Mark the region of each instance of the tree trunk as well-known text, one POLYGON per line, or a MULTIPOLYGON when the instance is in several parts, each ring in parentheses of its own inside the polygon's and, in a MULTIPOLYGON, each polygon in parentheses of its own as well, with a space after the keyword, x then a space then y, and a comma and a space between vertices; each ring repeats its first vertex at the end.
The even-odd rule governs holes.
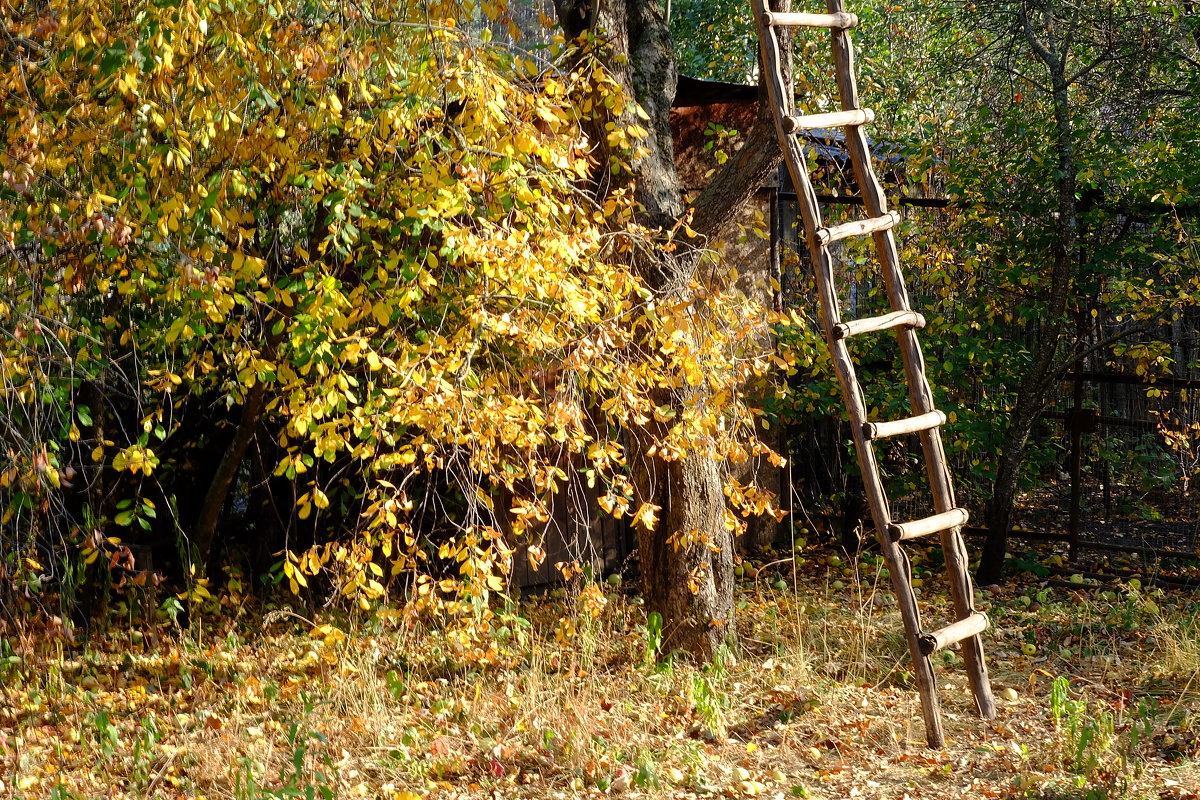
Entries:
POLYGON ((725 504, 721 464, 703 455, 689 454, 672 463, 644 456, 642 447, 633 447, 630 454, 634 481, 641 501, 649 500, 663 509, 658 525, 651 529, 639 527, 637 537, 644 595, 648 610, 658 611, 663 617, 664 649, 683 649, 709 661, 720 647, 737 636, 733 608, 733 539, 723 524, 725 504), (691 538, 697 532, 704 540, 691 538))
POLYGON ((987 509, 988 534, 982 551, 980 564, 976 577, 977 584, 985 586, 998 583, 1001 576, 1018 486, 1022 456, 1044 401, 1044 392, 1039 393, 1026 386, 1027 379, 1018 391, 1018 399, 1003 440, 992 497, 987 509))
MULTIPOLYGON (((630 433, 629 463, 638 503, 649 502, 661 507, 657 526, 637 533, 647 609, 662 614, 665 649, 682 649, 702 659, 711 659, 719 647, 734 636, 733 597, 733 540, 724 523, 723 465, 703 455, 690 452, 678 461, 666 461, 647 452, 663 429, 653 424, 630 433)), ((621 127, 644 123, 651 133, 641 144, 644 152, 632 160, 632 182, 642 224, 651 229, 670 229, 688 212, 675 164, 668 114, 675 94, 677 75, 672 43, 665 15, 656 0, 555 0, 560 23, 570 39, 591 30, 606 47, 605 64, 650 119, 643 123, 632 106, 594 125, 592 138, 598 149, 599 168, 606 179, 595 181, 598 194, 614 187, 608 181, 608 162, 613 155, 602 127, 606 121, 621 127)), ((718 236, 781 158, 770 127, 756 123, 744 147, 725 166, 696 202, 693 226, 702 238, 718 236)), ((653 292, 676 301, 691 301, 689 285, 697 261, 693 252, 660 252, 634 265, 653 292)), ((660 403, 680 408, 691 389, 665 391, 660 403)))
MULTIPOLYGON (((988 533, 976 579, 981 586, 993 584, 1000 580, 1019 479, 1021 460, 1030 435, 1047 402, 1049 390, 1065 366, 1059 353, 1068 302, 1074 281, 1079 225, 1076 193, 1078 167, 1075 156, 1074 137, 1067 68, 1069 54, 1060 42, 1050 39, 1044 42, 1039 37, 1038 30, 1053 30, 1050 24, 1035 26, 1023 8, 1017 15, 1021 34, 1037 59, 1046 67, 1051 83, 1055 120, 1057 218, 1055 222, 1055 237, 1047 307, 1031 366, 1019 385, 1015 404, 1004 439, 991 501, 988 508, 988 533)), ((1048 22, 1053 16, 1053 2, 1042 8, 1048 22)))
POLYGON ((216 537, 217 524, 240 465, 254 437, 266 400, 266 385, 259 379, 250 389, 242 405, 242 412, 233 437, 226 449, 207 489, 198 519, 192 531, 192 545, 196 559, 196 578, 208 575, 216 537))

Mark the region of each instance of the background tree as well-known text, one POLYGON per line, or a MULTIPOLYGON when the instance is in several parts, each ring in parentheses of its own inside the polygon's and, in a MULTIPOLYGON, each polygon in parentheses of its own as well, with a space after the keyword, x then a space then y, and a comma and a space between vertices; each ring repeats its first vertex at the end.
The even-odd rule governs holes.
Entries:
POLYGON ((758 43, 754 22, 746 4, 729 0, 673 0, 668 6, 669 21, 680 73, 694 78, 739 83, 754 82, 758 72, 758 43))
POLYGON ((961 112, 960 142, 944 151, 951 191, 973 204, 955 233, 988 265, 992 282, 1014 311, 985 317, 1015 328, 1022 348, 1005 359, 1014 376, 1000 384, 1011 386, 987 512, 988 537, 978 577, 985 584, 998 580, 1029 438, 1062 374, 1157 325, 1159 320, 1195 302, 1195 294, 1174 256, 1189 237, 1167 202, 1142 223, 1134 223, 1135 210, 1182 178, 1174 148, 1187 145, 1179 126, 1184 109, 1163 89, 1180 85, 1181 75, 1171 54, 1182 33, 1166 12, 1148 17, 1143 5, 1106 0, 1093 3, 1028 2, 1010 6, 951 9, 964 15, 956 27, 976 31, 955 46, 955 58, 967 56, 960 72, 973 92, 975 106, 944 109, 946 116, 961 112), (1002 230, 1003 240, 984 243, 1002 230))

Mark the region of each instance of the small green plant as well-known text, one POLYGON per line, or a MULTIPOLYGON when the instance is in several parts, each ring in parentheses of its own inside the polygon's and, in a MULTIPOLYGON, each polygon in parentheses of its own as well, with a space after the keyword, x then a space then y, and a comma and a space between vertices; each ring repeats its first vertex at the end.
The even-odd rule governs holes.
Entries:
POLYGON ((1050 698, 1050 713, 1056 725, 1066 736, 1066 760, 1075 777, 1074 784, 1079 787, 1089 786, 1088 798, 1109 798, 1108 788, 1124 790, 1142 769, 1143 763, 1137 752, 1142 742, 1152 739, 1157 712, 1153 702, 1139 701, 1135 718, 1127 723, 1110 710, 1091 708, 1085 701, 1072 697, 1068 678, 1059 675, 1052 683, 1050 698), (1090 781, 1102 775, 1104 786, 1092 785, 1090 781))
POLYGON ((1157 701, 1153 698, 1139 700, 1136 718, 1129 724, 1128 729, 1123 738, 1119 751, 1122 763, 1122 772, 1131 772, 1135 774, 1140 774, 1144 765, 1138 753, 1139 746, 1144 742, 1152 741, 1158 712, 1157 701))
MULTIPOLYGON (((280 776, 281 789, 266 795, 273 798, 283 798, 298 797, 313 798, 318 795, 326 800, 331 800, 335 795, 333 789, 328 786, 329 776, 321 770, 314 768, 312 776, 317 783, 311 785, 306 779, 306 762, 312 741, 321 743, 325 742, 325 736, 318 731, 306 729, 308 719, 314 711, 315 706, 308 694, 302 694, 304 709, 303 719, 290 723, 287 734, 288 744, 292 751, 292 759, 284 766, 280 776)), ((326 766, 330 766, 328 756, 324 758, 326 766)))
POLYGON ((660 779, 658 775, 658 764, 648 756, 637 762, 632 779, 633 786, 643 789, 657 788, 660 784, 660 779))
POLYGON ((716 652, 712 662, 701 672, 691 676, 690 699, 699 724, 706 735, 719 738, 725 734, 725 711, 730 703, 729 697, 720 691, 720 686, 728 672, 727 666, 730 655, 727 647, 721 647, 716 652))
POLYGON ((174 628, 180 628, 179 616, 185 609, 179 599, 174 596, 168 596, 160 606, 160 611, 174 628))
POLYGON ((1035 551, 1027 551, 1019 555, 1011 557, 1008 561, 1009 565, 1016 570, 1030 573, 1039 577, 1045 577, 1050 574, 1050 570, 1039 560, 1038 555, 1035 551))
POLYGON ((405 683, 404 676, 396 670, 388 670, 385 676, 385 682, 389 693, 395 701, 400 701, 405 692, 405 683))
MULTIPOLYGON (((313 742, 324 743, 326 738, 318 731, 309 729, 308 721, 315 708, 315 704, 307 694, 302 694, 303 716, 288 726, 287 741, 292 756, 281 768, 277 785, 273 788, 263 785, 259 776, 264 766, 250 757, 239 758, 234 776, 234 797, 238 800, 284 800, 288 798, 296 798, 332 800, 336 795, 330 775, 322 769, 309 769, 310 749, 313 742)), ((333 768, 328 756, 322 756, 322 761, 327 768, 333 768)))
POLYGON ((142 732, 135 744, 133 754, 132 776, 133 786, 147 786, 150 782, 150 778, 158 755, 157 748, 160 739, 160 735, 155 715, 151 714, 141 720, 142 732))
POLYGON ((530 620, 518 613, 518 605, 506 596, 504 596, 504 610, 498 615, 500 624, 496 631, 496 638, 500 641, 521 648, 527 647, 532 626, 530 620))
POLYGON ((263 795, 260 790, 257 778, 257 766, 251 758, 245 757, 238 760, 238 769, 234 779, 234 800, 259 800, 263 795))
POLYGON ((113 724, 107 711, 99 711, 92 716, 91 723, 98 747, 105 758, 110 758, 119 746, 120 736, 118 728, 113 724))
POLYGON ((659 612, 649 612, 643 631, 644 652, 643 665, 652 665, 656 663, 662 645, 663 627, 663 618, 659 612))
POLYGON ((15 653, 14 649, 10 641, 6 638, 0 638, 0 679, 7 683, 15 678, 21 665, 23 660, 21 656, 15 653))

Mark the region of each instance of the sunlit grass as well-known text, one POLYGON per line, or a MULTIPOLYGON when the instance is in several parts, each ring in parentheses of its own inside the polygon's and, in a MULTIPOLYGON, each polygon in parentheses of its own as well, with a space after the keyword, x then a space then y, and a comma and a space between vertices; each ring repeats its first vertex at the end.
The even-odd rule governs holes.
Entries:
MULTIPOLYGON (((714 796, 915 797, 931 792, 977 797, 1172 797, 1196 781, 1200 632, 1189 597, 1143 589, 1057 588, 1022 580, 997 595, 978 598, 995 622, 986 646, 1002 714, 994 724, 978 719, 957 654, 939 654, 938 669, 949 748, 927 751, 898 615, 876 558, 814 553, 802 570, 780 569, 788 586, 747 579, 738 599, 742 647, 706 667, 661 652, 654 625, 631 595, 596 589, 515 600, 499 610, 484 650, 445 632, 419 630, 401 615, 313 615, 278 610, 232 622, 210 617, 192 629, 165 628, 158 647, 124 633, 95 636, 81 647, 32 632, 4 639, 15 660, 5 661, 0 728, 3 792, 12 797, 304 797, 559 797, 635 793, 648 797, 714 796)), ((931 615, 945 598, 942 583, 931 570, 921 592, 931 615)))

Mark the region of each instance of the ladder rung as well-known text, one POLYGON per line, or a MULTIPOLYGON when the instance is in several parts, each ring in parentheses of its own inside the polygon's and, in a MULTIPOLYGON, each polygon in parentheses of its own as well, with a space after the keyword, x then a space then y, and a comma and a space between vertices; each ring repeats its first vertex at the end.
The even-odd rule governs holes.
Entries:
POLYGON ((854 110, 807 115, 784 117, 785 125, 789 134, 804 130, 808 130, 862 125, 872 122, 874 118, 874 112, 869 109, 854 109, 854 110))
POLYGON ((955 508, 948 511, 915 521, 904 523, 893 523, 888 525, 888 533, 893 541, 898 542, 913 539, 965 525, 969 517, 968 512, 961 508, 955 508))
POLYGON ((888 422, 866 422, 863 427, 865 437, 870 440, 895 436, 918 432, 931 429, 944 424, 947 420, 946 416, 942 411, 935 410, 917 416, 888 422))
POLYGON ((989 627, 989 621, 987 615, 982 612, 974 612, 969 616, 936 631, 928 633, 922 633, 919 638, 920 646, 923 654, 928 656, 947 647, 981 633, 989 627))
POLYGON ((926 320, 919 312, 909 311, 898 311, 875 317, 864 318, 847 322, 839 323, 833 327, 833 337, 838 340, 861 334, 881 331, 903 326, 908 326, 919 329, 925 326, 926 320))
POLYGON ((842 12, 832 13, 764 12, 762 16, 763 26, 768 27, 801 27, 839 29, 850 29, 856 27, 859 21, 855 14, 842 12))
POLYGON ((890 211, 879 217, 870 219, 854 221, 830 227, 822 227, 817 230, 817 236, 822 246, 827 246, 833 242, 853 236, 864 235, 889 230, 900 222, 900 215, 894 211, 890 211))

